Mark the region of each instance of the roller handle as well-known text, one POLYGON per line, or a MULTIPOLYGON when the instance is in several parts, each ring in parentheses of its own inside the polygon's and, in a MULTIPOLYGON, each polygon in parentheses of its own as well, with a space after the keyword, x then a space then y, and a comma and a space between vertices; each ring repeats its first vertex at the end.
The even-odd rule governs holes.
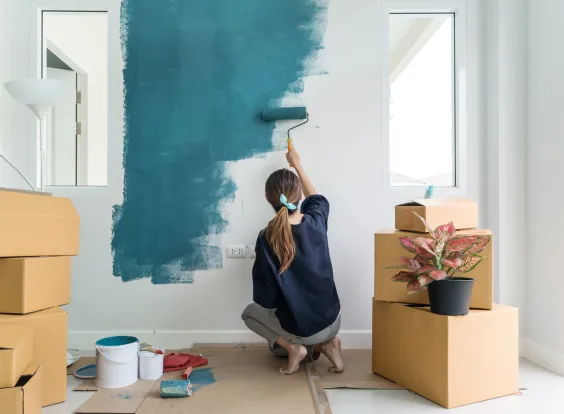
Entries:
MULTIPOLYGON (((289 153, 294 150, 293 145, 291 138, 288 138, 287 141, 288 153, 289 153)), ((289 164, 292 169, 293 167, 293 166, 290 162, 289 164)))

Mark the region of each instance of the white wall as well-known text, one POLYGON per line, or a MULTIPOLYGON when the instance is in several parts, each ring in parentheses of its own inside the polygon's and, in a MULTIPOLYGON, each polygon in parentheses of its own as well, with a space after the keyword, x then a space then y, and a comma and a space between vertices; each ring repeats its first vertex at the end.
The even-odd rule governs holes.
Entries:
POLYGON ((564 246, 561 233, 564 226, 564 175, 562 167, 564 152, 564 118, 563 113, 564 91, 564 56, 562 45, 564 37, 564 2, 557 0, 529 0, 528 19, 528 108, 527 177, 526 184, 528 225, 526 231, 527 280, 526 287, 526 322, 527 330, 524 350, 527 356, 564 375, 564 304, 561 287, 564 279, 564 273, 559 265, 564 246))
POLYGON ((487 0, 484 11, 486 51, 485 69, 486 77, 484 82, 486 101, 486 183, 486 201, 487 226, 492 229, 494 236, 494 246, 496 254, 495 267, 496 280, 495 297, 498 302, 519 307, 522 334, 526 331, 525 316, 527 310, 525 300, 526 263, 525 236, 526 221, 525 208, 527 195, 525 191, 526 171, 525 154, 526 120, 526 0, 487 0))
MULTIPOLYGON (((382 31, 386 29, 382 16, 383 4, 378 0, 331 0, 324 61, 329 75, 306 78, 304 98, 312 115, 310 125, 296 133, 295 142, 314 183, 333 202, 329 235, 337 283, 343 306, 343 337, 346 345, 370 347, 371 303, 373 288, 373 232, 379 228, 392 226, 393 205, 408 198, 421 197, 425 189, 393 191, 389 188, 387 146, 382 138, 387 112, 382 105, 382 91, 387 88, 383 82, 382 31)), ((119 0, 76 1, 68 0, 31 0, 32 5, 25 12, 31 35, 19 44, 33 56, 37 53, 36 7, 40 5, 58 8, 109 8, 109 99, 108 188, 54 188, 53 193, 72 198, 81 217, 81 255, 73 260, 72 303, 69 307, 70 346, 85 349, 103 335, 114 333, 132 333, 148 341, 156 330, 154 341, 168 347, 187 346, 193 341, 234 341, 251 339, 238 315, 251 298, 250 260, 225 260, 223 269, 197 272, 194 285, 152 286, 148 280, 125 283, 112 276, 110 243, 112 205, 121 203, 123 184, 122 157, 122 65, 119 37, 119 0)), ((239 188, 234 203, 225 206, 224 212, 230 223, 229 231, 220 237, 220 244, 254 243, 258 231, 273 214, 263 198, 264 180, 273 169, 284 166, 284 154, 274 153, 262 158, 231 163, 230 170, 239 188)), ((482 113, 480 81, 481 61, 478 24, 468 25, 472 40, 467 45, 470 58, 464 71, 470 101, 467 138, 465 146, 463 189, 455 191, 483 201, 482 113)), ((473 5, 469 21, 478 22, 479 14, 476 2, 469 2, 473 5)), ((27 54, 19 66, 38 68, 38 61, 29 63, 27 54)), ((32 119, 19 121, 20 128, 32 119)))
MULTIPOLYGON (((0 0, 0 151, 4 155, 21 170, 25 173, 30 181, 34 184, 35 164, 35 146, 33 130, 35 116, 26 108, 15 103, 3 86, 5 82, 21 77, 31 76, 34 72, 33 67, 29 59, 29 38, 28 27, 21 23, 28 18, 27 11, 20 2, 16 2, 12 0, 0 0)), ((7 186, 29 189, 26 184, 4 161, 0 160, 0 186, 7 186)))

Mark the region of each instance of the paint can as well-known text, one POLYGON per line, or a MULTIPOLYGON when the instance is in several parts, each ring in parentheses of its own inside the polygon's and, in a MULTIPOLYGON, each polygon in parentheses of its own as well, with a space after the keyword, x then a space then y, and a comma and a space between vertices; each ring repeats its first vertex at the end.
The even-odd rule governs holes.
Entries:
POLYGON ((164 356, 164 349, 162 354, 157 354, 153 352, 149 351, 141 351, 139 354, 139 375, 140 379, 145 380, 156 380, 160 378, 163 374, 164 356))
POLYGON ((102 339, 96 342, 96 364, 97 368, 96 377, 96 386, 102 388, 120 388, 134 384, 138 379, 138 369, 139 341, 137 338, 128 336, 116 336, 102 339))

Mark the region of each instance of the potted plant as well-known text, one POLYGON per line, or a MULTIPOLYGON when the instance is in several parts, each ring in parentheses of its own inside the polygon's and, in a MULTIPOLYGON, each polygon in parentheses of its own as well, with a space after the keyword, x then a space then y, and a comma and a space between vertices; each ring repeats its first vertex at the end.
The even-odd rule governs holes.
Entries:
POLYGON ((407 283, 407 291, 411 294, 424 290, 428 291, 431 312, 438 314, 455 316, 468 314, 474 279, 457 276, 469 272, 476 268, 484 258, 480 254, 490 241, 492 237, 481 235, 456 235, 453 223, 442 225, 433 230, 422 217, 414 213, 423 223, 427 229, 430 237, 419 237, 415 238, 403 237, 398 240, 405 250, 415 255, 411 257, 400 257, 400 266, 393 266, 392 268, 404 269, 392 277, 393 281, 403 282, 407 283))

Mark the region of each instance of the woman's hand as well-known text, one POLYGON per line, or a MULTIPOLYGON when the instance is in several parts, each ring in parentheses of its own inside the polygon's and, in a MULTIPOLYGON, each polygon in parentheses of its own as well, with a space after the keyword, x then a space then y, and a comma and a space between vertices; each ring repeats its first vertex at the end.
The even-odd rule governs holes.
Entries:
POLYGON ((296 167, 302 164, 301 163, 300 157, 297 151, 295 150, 290 150, 286 155, 287 160, 291 167, 296 167))
POLYGON ((301 164, 300 156, 297 151, 291 149, 286 155, 287 160, 291 166, 296 170, 297 174, 301 181, 302 185, 302 189, 305 196, 308 197, 311 195, 316 194, 316 191, 308 177, 305 172, 301 164))

